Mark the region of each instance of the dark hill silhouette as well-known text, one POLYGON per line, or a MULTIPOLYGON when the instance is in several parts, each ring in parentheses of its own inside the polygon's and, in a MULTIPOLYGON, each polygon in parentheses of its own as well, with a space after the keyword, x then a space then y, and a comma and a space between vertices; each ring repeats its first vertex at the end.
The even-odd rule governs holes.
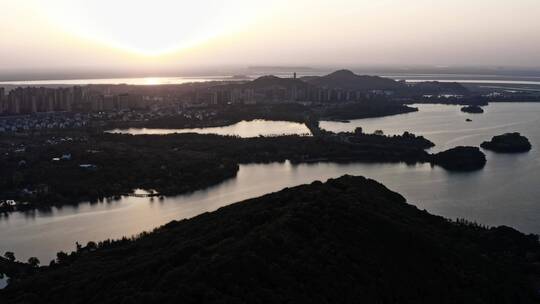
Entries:
POLYGON ((470 90, 461 84, 456 82, 449 82, 429 81, 423 82, 413 83, 410 88, 411 91, 423 94, 447 94, 466 95, 470 94, 470 90))
POLYGON ((339 70, 328 75, 320 77, 312 77, 304 78, 305 81, 315 86, 337 89, 361 91, 378 90, 395 90, 404 88, 404 85, 394 80, 377 76, 363 76, 354 74, 352 71, 346 70, 339 70))
POLYGON ((530 141, 524 136, 519 133, 515 132, 516 133, 508 133, 501 135, 492 137, 491 141, 486 141, 481 144, 481 147, 488 150, 491 150, 498 153, 521 153, 530 151, 532 148, 530 141))
POLYGON ((502 227, 489 229, 462 221, 454 222, 427 213, 407 204, 402 196, 389 190, 377 182, 360 177, 346 176, 323 184, 319 182, 282 191, 222 208, 215 212, 201 215, 193 219, 170 223, 150 234, 146 234, 134 240, 110 241, 80 249, 78 253, 59 255, 61 264, 41 270, 36 274, 13 284, 0 293, 0 303, 360 303, 535 303, 535 292, 529 288, 527 275, 534 273, 528 265, 539 252, 538 237, 524 235, 510 228, 502 227))
POLYGON ((278 87, 291 88, 295 86, 298 88, 304 87, 308 87, 308 84, 303 81, 299 79, 289 78, 282 78, 275 76, 270 75, 268 76, 263 76, 245 84, 244 86, 249 88, 258 89, 270 87, 278 87))
POLYGON ((432 155, 433 161, 436 164, 448 170, 453 171, 473 171, 481 169, 484 167, 487 161, 484 153, 480 151, 478 147, 459 146, 454 148, 432 155))
POLYGON ((480 114, 484 113, 484 111, 482 107, 475 105, 469 105, 471 106, 462 107, 461 110, 462 112, 474 114, 480 114))

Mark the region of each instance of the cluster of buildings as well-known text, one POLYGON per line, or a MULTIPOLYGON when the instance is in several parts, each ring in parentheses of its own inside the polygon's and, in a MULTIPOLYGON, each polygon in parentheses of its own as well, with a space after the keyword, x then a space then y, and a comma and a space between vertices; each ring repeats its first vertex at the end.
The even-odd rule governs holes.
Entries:
POLYGON ((68 88, 20 87, 12 90, 7 93, 4 88, 0 88, 0 115, 19 115, 54 112, 83 112, 106 111, 143 109, 155 100, 139 95, 126 93, 122 94, 104 94, 98 91, 94 91, 86 87, 75 86, 68 88))
POLYGON ((77 86, 65 88, 20 87, 7 92, 0 87, 0 115, 7 116, 54 112, 109 112, 129 110, 145 110, 154 106, 173 105, 185 107, 196 106, 296 102, 328 103, 335 102, 351 102, 360 101, 379 96, 390 96, 394 94, 393 90, 381 89, 374 86, 368 89, 364 86, 358 85, 339 86, 315 84, 299 79, 294 74, 294 78, 281 78, 273 76, 264 76, 252 81, 242 81, 162 86, 97 85, 77 86))
POLYGON ((328 87, 324 87, 311 85, 299 79, 293 78, 280 78, 272 76, 264 76, 254 81, 246 83, 233 85, 229 84, 196 89, 184 95, 183 100, 195 104, 219 105, 220 104, 247 104, 289 102, 311 102, 315 103, 346 102, 352 102, 364 100, 377 96, 390 96, 395 93, 390 90, 374 90, 346 89, 328 87))
POLYGON ((388 92, 366 92, 315 87, 294 79, 282 79, 275 81, 268 76, 268 78, 248 83, 236 84, 228 84, 194 88, 178 92, 175 96, 145 95, 132 92, 109 94, 104 90, 95 90, 90 87, 48 88, 39 87, 17 88, 7 92, 0 87, 0 116, 21 115, 60 112, 110 112, 130 110, 146 110, 155 105, 162 105, 167 101, 183 107, 236 104, 253 104, 275 102, 345 102, 362 100, 368 96, 388 94, 388 92))
POLYGON ((9 119, 0 119, 0 133, 7 132, 15 132, 33 130, 56 129, 78 128, 86 126, 89 122, 89 116, 80 114, 70 115, 63 115, 47 114, 45 115, 32 115, 20 116, 9 119))
POLYGON ((103 111, 108 112, 113 111, 140 110, 149 108, 156 100, 155 98, 135 94, 125 93, 115 95, 109 94, 101 94, 98 92, 87 92, 89 93, 83 96, 83 100, 80 104, 80 111, 89 112, 99 112, 103 111))
POLYGON ((68 89, 64 88, 52 89, 28 87, 30 88, 17 88, 11 91, 6 95, 5 90, 0 87, 0 114, 11 114, 15 115, 22 114, 27 114, 43 112, 66 111, 71 111, 74 103, 74 99, 82 99, 82 90, 78 87, 68 89))
POLYGON ((190 94, 186 99, 190 102, 196 104, 218 105, 223 104, 252 104, 274 102, 312 102, 316 103, 333 102, 350 102, 363 100, 368 97, 379 95, 392 94, 388 92, 370 92, 370 95, 360 91, 351 91, 336 89, 317 88, 315 89, 273 86, 264 88, 223 88, 215 87, 196 91, 190 94))

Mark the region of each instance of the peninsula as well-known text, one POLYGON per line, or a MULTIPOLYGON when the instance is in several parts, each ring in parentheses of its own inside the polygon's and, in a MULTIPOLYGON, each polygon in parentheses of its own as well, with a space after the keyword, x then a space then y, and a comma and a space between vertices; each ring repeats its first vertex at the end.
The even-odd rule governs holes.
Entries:
POLYGON ((155 195, 175 195, 202 189, 236 176, 240 164, 279 162, 288 160, 295 163, 330 162, 429 163, 440 165, 449 170, 468 170, 481 169, 486 162, 482 152, 460 154, 450 153, 444 157, 431 155, 424 150, 432 147, 433 143, 423 137, 406 132, 398 137, 373 134, 364 134, 361 130, 353 133, 333 133, 321 129, 316 121, 306 123, 314 136, 300 136, 296 135, 272 137, 242 138, 229 136, 190 134, 152 135, 133 135, 86 132, 63 133, 60 137, 45 134, 7 137, 1 140, 18 143, 13 147, 6 147, 0 157, 0 163, 4 163, 0 181, 0 200, 14 200, 16 204, 2 204, 0 211, 7 211, 48 208, 52 206, 73 205, 83 201, 96 202, 130 194, 136 189, 152 190, 155 195))
POLYGON ((156 302, 209 303, 217 301, 231 303, 354 303, 360 300, 370 303, 529 303, 534 303, 539 299, 532 283, 538 276, 537 264, 540 251, 537 236, 525 235, 509 227, 486 227, 462 220, 454 221, 430 214, 406 203, 406 199, 375 181, 360 177, 346 176, 323 183, 318 182, 285 190, 232 205, 188 220, 174 221, 150 233, 144 233, 137 237, 89 244, 72 253, 59 253, 58 259, 49 266, 37 268, 19 275, 11 274, 11 284, 0 292, 1 303, 131 303, 156 302))

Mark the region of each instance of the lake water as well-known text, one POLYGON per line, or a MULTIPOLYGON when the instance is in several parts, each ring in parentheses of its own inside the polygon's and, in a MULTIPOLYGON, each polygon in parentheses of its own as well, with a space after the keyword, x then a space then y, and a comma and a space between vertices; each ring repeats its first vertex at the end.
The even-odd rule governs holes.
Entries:
POLYGON ((118 84, 141 85, 159 85, 178 84, 213 81, 222 81, 235 80, 228 76, 217 76, 207 77, 203 76, 201 77, 151 77, 129 78, 110 78, 88 79, 71 79, 49 80, 38 80, 16 81, 6 81, 0 82, 0 85, 36 86, 69 85, 71 86, 76 85, 85 85, 92 84, 96 85, 105 84, 117 85, 118 84))
POLYGON ((462 79, 430 78, 414 79, 404 78, 400 79, 399 77, 390 77, 399 80, 405 80, 413 83, 429 81, 448 82, 455 82, 469 84, 500 84, 523 85, 533 85, 537 86, 540 85, 540 81, 532 80, 512 80, 490 79, 462 79))
POLYGON ((235 136, 246 138, 262 136, 269 136, 290 135, 294 134, 301 135, 311 135, 310 131, 305 124, 283 121, 251 120, 253 121, 244 121, 231 125, 222 127, 200 128, 174 129, 154 129, 140 128, 118 129, 107 131, 109 133, 140 135, 161 135, 179 133, 188 133, 211 134, 235 136))
MULTIPOLYGON (((459 145, 479 146, 482 142, 502 133, 518 131, 532 139, 540 133, 540 103, 494 103, 484 108, 485 114, 471 114, 460 112, 460 106, 423 104, 411 106, 419 108, 418 112, 380 118, 353 120, 348 123, 323 121, 319 124, 321 128, 335 132, 352 132, 358 127, 362 127, 365 133, 372 133, 376 130, 380 130, 389 135, 398 135, 408 131, 417 135, 423 135, 437 145, 429 151, 434 152, 443 151, 459 145), (466 119, 471 119, 471 122, 466 122, 466 119)), ((536 155, 534 151, 526 156, 536 155)))
POLYGON ((0 273, 0 290, 5 288, 8 284, 9 277, 6 275, 0 273))
POLYGON ((344 174, 361 175, 376 179, 391 189, 402 194, 413 204, 432 213, 451 218, 464 218, 490 225, 509 225, 525 232, 540 233, 540 148, 540 104, 523 103, 517 104, 504 103, 487 106, 485 115, 473 115, 461 113, 458 106, 430 105, 419 105, 420 112, 383 118, 354 121, 348 124, 329 122, 321 123, 324 128, 335 130, 351 130, 360 125, 368 132, 380 128, 388 133, 401 133, 406 130, 423 135, 441 146, 433 149, 437 151, 460 145, 479 145, 482 141, 505 132, 519 131, 530 139, 534 147, 531 152, 517 155, 508 155, 486 152, 488 163, 484 170, 468 173, 452 173, 441 168, 428 165, 408 166, 404 164, 340 164, 326 163, 293 165, 287 162, 255 165, 242 165, 237 177, 210 188, 190 194, 167 198, 163 200, 134 197, 123 197, 117 201, 92 204, 84 203, 74 207, 55 208, 49 213, 40 212, 14 213, 0 219, 0 252, 14 251, 19 259, 24 260, 31 256, 36 256, 44 263, 48 263, 58 250, 73 250, 76 241, 83 243, 134 234, 154 228, 175 219, 189 218, 234 202, 280 190, 284 188, 340 176, 344 174), (473 122, 464 122, 467 117, 472 118, 473 122))
MULTIPOLYGON (((0 85, 25 86, 66 86, 96 84, 107 84, 116 85, 120 84, 137 85, 167 85, 214 81, 242 81, 254 79, 263 76, 263 74, 252 74, 237 79, 230 76, 204 76, 182 77, 147 77, 113 78, 81 79, 58 79, 36 80, 6 81, 0 81, 0 85)), ((540 85, 540 77, 530 76, 506 75, 486 75, 464 74, 381 74, 381 76, 398 80, 404 80, 412 82, 425 81, 455 82, 477 84, 517 84, 540 85)), ((325 72, 298 73, 298 77, 307 76, 323 76, 331 71, 325 72)), ((279 77, 291 77, 293 73, 273 73, 279 77)))

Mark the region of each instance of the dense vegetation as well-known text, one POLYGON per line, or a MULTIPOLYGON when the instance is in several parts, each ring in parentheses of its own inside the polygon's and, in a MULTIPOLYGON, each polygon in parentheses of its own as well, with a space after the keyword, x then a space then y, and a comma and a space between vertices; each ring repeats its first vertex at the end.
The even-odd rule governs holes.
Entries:
POLYGON ((92 243, 71 254, 60 253, 56 264, 35 270, 34 274, 14 279, 7 289, 0 291, 0 303, 296 303, 490 303, 537 303, 539 299, 528 280, 537 277, 538 269, 533 266, 538 260, 540 250, 537 236, 526 236, 508 227, 488 228, 462 221, 453 222, 430 214, 406 203, 404 198, 374 181, 359 177, 346 176, 339 179, 297 187, 232 205, 188 220, 170 223, 152 232, 133 239, 92 243))
POLYGON ((378 103, 353 103, 340 106, 336 106, 325 109, 322 111, 321 118, 327 120, 347 120, 369 118, 386 116, 409 113, 418 111, 417 108, 407 106, 396 103, 388 102, 380 102, 378 103))
POLYGON ((466 87, 459 83, 455 82, 424 81, 426 82, 420 82, 414 83, 410 86, 409 90, 424 95, 429 94, 436 95, 441 94, 460 95, 462 98, 470 94, 470 91, 466 87))
POLYGON ((493 137, 491 141, 482 142, 481 147, 485 149, 490 150, 501 153, 521 153, 530 151, 533 147, 527 138, 519 133, 509 133, 493 137))
POLYGON ((27 144, 23 152, 5 154, 0 156, 0 162, 2 169, 0 183, 0 199, 14 199, 30 203, 19 208, 47 207, 52 205, 75 204, 83 200, 94 201, 117 195, 127 194, 138 188, 155 190, 164 195, 182 193, 204 188, 235 176, 238 169, 238 163, 226 158, 218 157, 210 151, 196 151, 172 147, 168 148, 153 144, 136 144, 127 137, 96 134, 81 134, 81 137, 68 137, 72 140, 59 139, 51 140, 46 136, 32 136, 21 140, 27 144))
POLYGON ((203 109, 204 111, 213 113, 210 117, 201 117, 201 119, 179 115, 171 115, 145 121, 116 121, 108 124, 108 128, 126 128, 135 127, 172 129, 173 128, 186 128, 217 127, 230 125, 244 120, 248 121, 257 119, 261 119, 277 121, 289 121, 301 123, 311 120, 317 120, 321 119, 330 120, 344 120, 390 116, 418 111, 418 109, 400 104, 395 102, 389 102, 385 100, 373 99, 373 100, 357 103, 331 104, 310 106, 306 106, 296 103, 263 104, 255 105, 241 105, 211 106, 203 109))
POLYGON ((281 104, 255 105, 236 105, 208 107, 204 109, 207 112, 211 112, 215 115, 198 119, 194 117, 188 117, 180 115, 172 115, 146 121, 141 121, 135 122, 131 121, 123 122, 116 122, 109 124, 109 127, 123 128, 132 127, 159 128, 171 129, 176 128, 191 128, 227 126, 244 120, 248 121, 257 119, 261 119, 277 121, 289 121, 302 123, 308 119, 313 113, 310 108, 300 104, 286 103, 281 104))
POLYGON ((465 147, 461 146, 435 154, 433 157, 434 162, 444 168, 449 170, 458 171, 472 171, 480 169, 484 167, 487 161, 484 153, 482 153, 478 147, 465 147))
POLYGON ((315 86, 336 89, 359 91, 363 91, 365 92, 373 90, 396 90, 405 89, 405 85, 392 79, 375 76, 357 75, 349 70, 340 70, 324 76, 314 76, 301 78, 306 82, 315 86))
MULTIPOLYGON (((2 169, 0 183, 0 200, 15 199, 29 204, 16 206, 17 209, 44 208, 55 205, 75 204, 83 200, 97 201, 113 196, 131 193, 133 189, 154 190, 161 195, 174 195, 201 189, 235 176, 240 164, 278 162, 289 160, 294 163, 329 161, 336 162, 403 162, 412 164, 431 162, 438 165, 439 161, 424 150, 434 145, 428 140, 406 132, 400 136, 391 136, 357 133, 333 133, 319 130, 320 135, 311 137, 291 136, 246 138, 193 134, 177 134, 161 136, 145 135, 140 136, 100 133, 75 133, 70 137, 50 139, 50 135, 36 135, 6 140, 11 142, 16 141, 25 146, 24 151, 14 152, 12 146, 0 151, 0 162, 2 169)), ((445 168, 454 169, 449 163, 460 160, 455 158, 442 161, 445 168)), ((2 211, 14 210, 14 206, 3 206, 2 211)))

